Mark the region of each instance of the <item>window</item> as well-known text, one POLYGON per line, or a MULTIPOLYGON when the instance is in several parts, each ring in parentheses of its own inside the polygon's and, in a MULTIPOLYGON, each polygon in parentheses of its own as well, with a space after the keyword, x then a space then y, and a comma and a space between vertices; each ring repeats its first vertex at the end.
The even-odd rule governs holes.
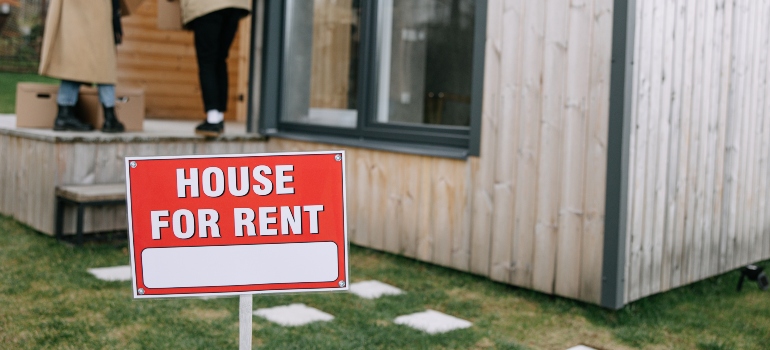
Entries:
POLYGON ((265 28, 260 109, 260 133, 367 147, 390 149, 413 153, 461 157, 478 154, 486 2, 470 0, 386 0, 372 1, 350 0, 267 0, 265 4, 265 28))

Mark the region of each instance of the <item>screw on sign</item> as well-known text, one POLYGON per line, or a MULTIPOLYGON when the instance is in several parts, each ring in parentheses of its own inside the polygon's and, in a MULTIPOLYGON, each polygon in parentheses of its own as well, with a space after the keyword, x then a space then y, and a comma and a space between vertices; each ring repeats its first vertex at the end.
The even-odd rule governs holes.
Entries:
MULTIPOLYGON (((159 157, 126 157, 126 174, 130 249, 134 298, 150 298, 236 295, 270 293, 348 291, 348 246, 345 201, 344 151, 292 153, 159 157)), ((242 307, 251 303, 241 296, 242 307)))

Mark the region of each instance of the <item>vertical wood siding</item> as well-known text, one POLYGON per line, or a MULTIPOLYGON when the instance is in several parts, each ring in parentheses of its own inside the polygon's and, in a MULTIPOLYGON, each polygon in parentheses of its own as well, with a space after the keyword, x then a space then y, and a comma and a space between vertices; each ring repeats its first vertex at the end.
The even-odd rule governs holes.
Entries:
POLYGON ((677 287, 770 257, 770 214, 767 206, 770 147, 770 123, 766 114, 768 87, 768 54, 770 40, 770 1, 740 0, 637 0, 634 62, 632 114, 626 266, 626 302, 677 287))
MULTIPOLYGON (((347 150, 348 207, 350 240, 354 243, 486 276, 501 282, 595 303, 600 300, 603 239, 612 13, 612 0, 551 0, 547 1, 489 0, 482 117, 481 155, 464 161, 342 147, 347 150)), ((334 146, 272 138, 268 143, 268 151, 288 151, 330 149, 334 146)))
MULTIPOLYGON (((157 0, 144 0, 135 13, 122 19, 124 34, 123 44, 117 46, 118 84, 135 87, 142 87, 145 91, 146 115, 152 118, 203 119, 205 115, 199 87, 197 65, 192 31, 183 30, 157 30, 157 0)), ((226 120, 244 120, 246 112, 245 108, 246 98, 248 64, 243 62, 247 59, 248 41, 240 39, 240 33, 247 33, 248 20, 244 20, 232 45, 228 60, 229 82, 229 93, 228 110, 225 115, 226 120), (238 95, 243 95, 244 99, 239 99, 238 95)))

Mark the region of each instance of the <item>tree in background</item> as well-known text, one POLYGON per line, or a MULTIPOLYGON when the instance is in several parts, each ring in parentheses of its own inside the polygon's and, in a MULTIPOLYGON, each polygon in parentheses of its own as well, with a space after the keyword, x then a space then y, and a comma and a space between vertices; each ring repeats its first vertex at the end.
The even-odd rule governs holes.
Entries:
POLYGON ((48 1, 44 0, 0 0, 0 71, 13 72, 33 73, 37 71, 42 41, 43 27, 48 1))

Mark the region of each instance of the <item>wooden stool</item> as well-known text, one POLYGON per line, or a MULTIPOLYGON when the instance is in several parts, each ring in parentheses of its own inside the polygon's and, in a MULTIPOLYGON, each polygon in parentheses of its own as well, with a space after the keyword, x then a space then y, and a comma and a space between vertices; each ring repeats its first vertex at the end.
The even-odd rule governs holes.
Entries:
POLYGON ((79 185, 57 186, 56 191, 55 235, 58 242, 63 238, 63 230, 64 204, 72 204, 77 206, 76 233, 76 245, 82 245, 83 241, 83 219, 85 206, 94 206, 124 204, 126 200, 126 187, 125 183, 118 183, 114 184, 79 185))

